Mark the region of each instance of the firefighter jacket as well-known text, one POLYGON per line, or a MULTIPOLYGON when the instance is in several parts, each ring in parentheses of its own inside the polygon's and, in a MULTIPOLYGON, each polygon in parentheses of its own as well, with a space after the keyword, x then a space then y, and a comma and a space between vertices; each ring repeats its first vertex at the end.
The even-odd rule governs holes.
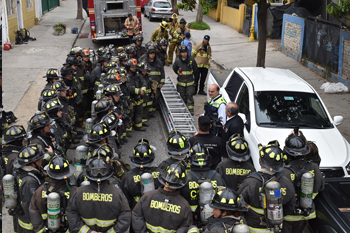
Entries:
MULTIPOLYGON (((49 148, 50 146, 53 150, 55 149, 52 139, 55 138, 55 135, 51 133, 47 133, 45 134, 35 131, 33 133, 32 131, 32 136, 30 139, 30 143, 40 145, 41 147, 42 152, 47 154, 50 155, 46 158, 45 163, 47 164, 50 160, 53 155, 53 153, 47 151, 45 148, 49 148)), ((43 162, 44 164, 44 159, 43 162)))
POLYGON ((22 146, 16 146, 9 144, 4 144, 2 147, 2 160, 4 161, 5 169, 4 173, 13 175, 13 165, 14 161, 18 156, 19 152, 22 148, 22 146))
POLYGON ((193 47, 191 55, 196 61, 198 65, 199 68, 206 68, 208 69, 210 67, 209 60, 211 57, 212 51, 211 53, 211 48, 209 44, 205 46, 202 41, 202 43, 198 44, 194 47, 193 47))
POLYGON ((192 214, 189 205, 185 199, 180 195, 178 190, 172 192, 166 191, 159 187, 157 190, 150 191, 143 195, 135 207, 132 212, 132 224, 133 228, 136 233, 152 232, 175 233, 182 233, 187 232, 188 227, 192 224, 192 214))
POLYGON ((139 22, 137 18, 138 17, 133 16, 131 20, 128 18, 130 17, 126 18, 126 19, 124 24, 127 29, 127 33, 129 36, 140 34, 139 29, 139 22))
POLYGON ((106 68, 101 66, 100 64, 98 67, 97 65, 91 73, 91 79, 94 84, 93 83, 94 87, 94 93, 95 95, 98 87, 98 86, 101 82, 101 75, 102 73, 106 73, 107 75, 107 70, 106 68))
POLYGON ((165 29, 161 30, 163 29, 160 27, 158 28, 153 32, 151 36, 150 41, 160 42, 163 38, 167 40, 168 42, 168 31, 165 29))
POLYGON ((140 57, 146 53, 146 51, 145 47, 136 45, 135 47, 136 53, 136 58, 138 61, 138 62, 142 61, 140 59, 140 57))
POLYGON ((256 172, 254 167, 251 163, 247 161, 243 162, 234 161, 230 159, 229 159, 218 164, 216 171, 221 174, 226 183, 226 185, 234 190, 238 190, 238 189, 243 182, 246 177, 252 172, 256 172))
MULTIPOLYGON (((69 187, 69 189, 65 180, 55 180, 50 178, 49 182, 47 182, 40 186, 34 194, 32 198, 30 203, 29 210, 31 222, 33 226, 33 230, 36 232, 45 232, 45 228, 47 227, 47 221, 48 217, 47 208, 47 197, 51 192, 55 192, 59 194, 61 198, 60 203, 61 214, 65 215, 65 211, 68 204, 69 198, 77 190, 77 186, 69 187)), ((61 222, 61 227, 60 232, 65 232, 68 228, 68 224, 65 220, 65 224, 61 222)))
MULTIPOLYGON (((292 183, 294 184, 296 201, 296 209, 302 209, 300 206, 301 181, 301 177, 304 173, 308 172, 312 174, 314 178, 312 199, 315 199, 318 193, 324 189, 324 179, 320 170, 317 164, 312 162, 309 162, 303 159, 298 159, 294 160, 291 160, 287 166, 282 170, 282 174, 291 180, 292 183)), ((313 202, 310 210, 310 214, 306 216, 302 214, 298 214, 284 215, 284 220, 293 222, 307 220, 311 219, 316 218, 315 203, 313 202)))
POLYGON ((16 171, 16 180, 18 187, 17 186, 18 194, 18 200, 20 200, 18 203, 20 209, 18 213, 18 225, 25 229, 29 231, 33 230, 33 226, 30 220, 29 206, 31 201, 31 199, 34 193, 44 181, 44 177, 41 172, 39 172, 36 168, 29 166, 24 166, 16 171))
POLYGON ((158 181, 159 169, 155 167, 148 167, 141 169, 136 167, 127 172, 122 180, 121 184, 121 188, 127 199, 129 203, 130 208, 133 209, 141 197, 142 196, 141 191, 141 186, 140 182, 141 178, 140 178, 142 174, 147 173, 151 173, 154 179, 155 188, 156 190, 159 186, 160 188, 160 183, 158 181))
POLYGON ((50 132, 54 134, 55 136, 56 149, 63 149, 64 152, 68 149, 69 145, 69 133, 71 133, 67 131, 66 123, 61 119, 60 118, 56 118, 52 124, 51 127, 50 132))
POLYGON ((180 24, 181 23, 177 22, 175 24, 173 22, 169 23, 168 24, 169 34, 172 38, 168 41, 171 43, 176 43, 178 39, 178 34, 177 29, 180 28, 180 24))
MULTIPOLYGON (((204 107, 205 112, 204 115, 207 116, 212 117, 210 118, 218 119, 218 112, 219 108, 223 103, 226 107, 227 102, 226 101, 222 96, 220 93, 219 95, 214 98, 213 99, 209 98, 204 107)), ((226 119, 225 120, 226 122, 226 119)))
POLYGON ((194 75, 197 71, 197 64, 195 60, 191 57, 187 57, 184 61, 181 55, 176 60, 173 65, 173 70, 177 75, 177 84, 184 87, 188 86, 192 86, 194 83, 194 75))
POLYGON ((200 184, 206 181, 211 183, 214 189, 218 186, 226 186, 225 182, 219 173, 214 170, 210 170, 210 166, 198 167, 192 165, 191 170, 187 172, 188 180, 187 184, 181 189, 181 195, 187 200, 190 205, 193 215, 194 219, 200 219, 199 210, 199 188, 200 184))
POLYGON ((81 85, 82 94, 86 94, 89 88, 90 84, 90 80, 85 79, 85 73, 86 73, 83 66, 81 65, 83 64, 81 64, 77 66, 76 75, 77 79, 78 78, 81 85))
POLYGON ((131 97, 133 101, 133 105, 139 105, 143 103, 143 99, 141 95, 141 91, 146 91, 146 83, 142 76, 137 73, 132 74, 132 73, 129 72, 128 77, 126 84, 128 89, 130 93, 130 97, 131 97))
POLYGON ((62 115, 64 120, 71 125, 73 125, 75 124, 75 120, 74 109, 72 106, 68 105, 68 101, 67 99, 60 96, 59 97, 60 102, 63 107, 61 110, 63 114, 62 115))
POLYGON ((152 90, 152 82, 148 73, 146 73, 146 74, 143 78, 145 82, 145 86, 146 90, 145 91, 145 95, 143 96, 144 104, 143 102, 143 107, 150 106, 152 106, 153 102, 153 96, 154 94, 152 90))
POLYGON ((147 57, 144 61, 147 63, 149 70, 148 74, 150 75, 150 79, 158 82, 158 86, 160 84, 164 85, 165 79, 165 75, 164 68, 161 61, 160 60, 155 58, 153 61, 149 61, 151 60, 147 57))
POLYGON ((64 78, 63 79, 68 89, 67 92, 66 99, 68 100, 68 104, 70 105, 75 104, 80 104, 82 101, 83 96, 81 88, 81 85, 78 79, 77 79, 74 75, 72 80, 68 80, 64 78))
POLYGON ((130 225, 131 221, 131 211, 124 195, 120 189, 108 184, 108 182, 102 181, 100 184, 100 193, 98 193, 98 186, 97 182, 91 182, 91 184, 87 186, 81 186, 76 193, 71 196, 66 212, 69 224, 69 229, 71 233, 83 232, 89 233, 93 231, 110 233, 119 232, 126 232, 130 225))
POLYGON ((203 228, 203 232, 208 233, 225 233, 232 232, 227 230, 230 229, 236 225, 243 224, 245 224, 245 221, 243 217, 236 217, 232 215, 228 215, 220 218, 214 218, 214 216, 212 216, 209 218, 208 219, 209 223, 204 227, 203 228))
POLYGON ((160 49, 159 53, 158 51, 158 56, 161 61, 163 66, 164 66, 167 60, 167 54, 166 50, 160 49))
POLYGON ((130 94, 130 92, 128 88, 127 84, 129 81, 129 77, 127 77, 126 81, 120 85, 121 90, 123 94, 120 99, 121 99, 121 102, 124 108, 124 109, 128 109, 130 106, 132 109, 132 100, 130 94))
POLYGON ((83 60, 82 59, 81 64, 84 70, 85 75, 88 71, 90 74, 94 68, 95 68, 92 63, 91 60, 88 60, 87 62, 83 60))
POLYGON ((259 172, 254 172, 248 175, 239 188, 238 193, 242 195, 249 208, 248 212, 246 212, 245 218, 249 227, 251 231, 256 232, 262 232, 271 233, 267 229, 265 223, 264 210, 261 205, 260 194, 259 190, 270 180, 274 180, 280 183, 283 198, 282 202, 283 206, 283 215, 290 215, 293 211, 295 207, 295 190, 293 185, 289 179, 280 173, 276 173, 272 175, 261 171, 259 172))
POLYGON ((180 27, 176 29, 176 30, 178 37, 177 43, 180 45, 182 41, 183 41, 185 37, 185 33, 188 32, 190 32, 190 29, 186 27, 182 28, 180 27))

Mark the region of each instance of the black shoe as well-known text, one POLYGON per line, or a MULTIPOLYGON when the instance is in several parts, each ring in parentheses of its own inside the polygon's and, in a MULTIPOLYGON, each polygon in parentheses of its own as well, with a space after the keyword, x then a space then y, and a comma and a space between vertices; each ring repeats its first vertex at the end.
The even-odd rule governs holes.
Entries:
POLYGON ((137 131, 146 131, 146 129, 142 127, 135 127, 134 129, 137 131))
POLYGON ((207 93, 202 90, 201 90, 197 93, 200 95, 207 95, 207 93))
POLYGON ((128 140, 125 136, 121 141, 125 142, 123 143, 128 143, 128 140))

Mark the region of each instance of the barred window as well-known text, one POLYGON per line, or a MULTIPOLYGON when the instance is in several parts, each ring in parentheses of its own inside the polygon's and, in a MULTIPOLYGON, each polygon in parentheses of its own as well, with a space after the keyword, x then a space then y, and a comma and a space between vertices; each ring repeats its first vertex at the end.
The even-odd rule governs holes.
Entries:
POLYGON ((26 8, 29 9, 33 8, 33 0, 26 0, 26 8))
POLYGON ((16 0, 6 0, 7 14, 9 16, 16 14, 16 0))

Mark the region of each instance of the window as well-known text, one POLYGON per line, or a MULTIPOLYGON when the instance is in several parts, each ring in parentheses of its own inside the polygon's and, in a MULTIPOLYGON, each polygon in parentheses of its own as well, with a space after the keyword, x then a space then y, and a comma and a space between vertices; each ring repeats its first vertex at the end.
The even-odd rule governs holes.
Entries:
POLYGON ((236 102, 239 107, 239 111, 244 114, 246 115, 246 116, 248 120, 249 112, 249 94, 248 89, 246 85, 247 84, 243 84, 242 88, 237 99, 237 102, 236 102))
POLYGON ((110 10, 123 9, 123 3, 107 3, 107 10, 110 10))
POLYGON ((26 8, 28 9, 32 9, 33 7, 33 0, 26 0, 26 8))
POLYGON ((7 14, 8 16, 16 14, 16 0, 6 0, 7 14))
POLYGON ((171 8, 171 6, 169 2, 155 2, 154 5, 154 7, 161 8, 171 8))
POLYGON ((234 102, 238 93, 243 82, 243 80, 241 76, 238 73, 234 72, 233 73, 225 88, 225 89, 229 96, 231 101, 234 102))

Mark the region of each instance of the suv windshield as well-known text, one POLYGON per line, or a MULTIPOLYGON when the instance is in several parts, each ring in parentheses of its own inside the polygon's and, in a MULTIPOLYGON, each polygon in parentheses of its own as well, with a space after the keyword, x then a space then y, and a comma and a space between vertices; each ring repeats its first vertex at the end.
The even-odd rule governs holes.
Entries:
POLYGON ((262 91, 258 92, 255 92, 255 106, 257 123, 259 126, 274 127, 294 127, 296 126, 314 128, 329 128, 333 127, 321 103, 316 94, 312 93, 293 92, 275 91, 262 91))
POLYGON ((161 8, 171 8, 171 6, 169 2, 155 2, 154 5, 154 7, 161 8))

